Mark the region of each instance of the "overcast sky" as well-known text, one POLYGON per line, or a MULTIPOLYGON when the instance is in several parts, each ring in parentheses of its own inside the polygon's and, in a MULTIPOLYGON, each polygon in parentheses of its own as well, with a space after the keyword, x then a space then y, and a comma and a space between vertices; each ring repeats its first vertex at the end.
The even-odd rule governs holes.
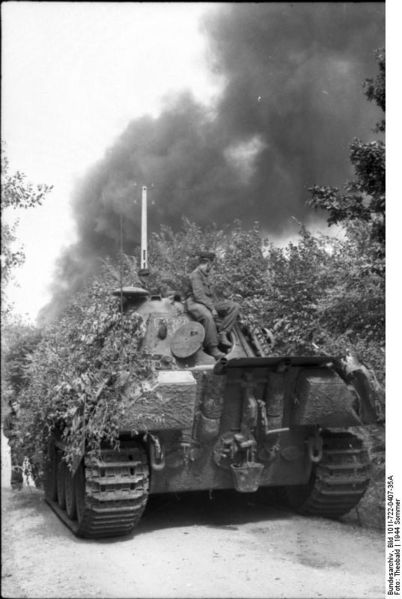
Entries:
POLYGON ((75 241, 74 225, 69 208, 69 199, 74 182, 105 150, 132 119, 145 113, 158 115, 164 95, 186 88, 193 90, 198 99, 207 102, 219 88, 219 81, 212 77, 205 64, 205 39, 199 31, 199 18, 211 5, 193 3, 187 4, 10 2, 2 4, 2 135, 10 162, 10 170, 22 170, 32 182, 52 184, 54 189, 41 208, 22 213, 17 236, 25 245, 26 263, 16 274, 20 286, 9 290, 17 310, 35 317, 38 311, 50 298, 47 288, 51 278, 53 264, 62 247, 75 241))

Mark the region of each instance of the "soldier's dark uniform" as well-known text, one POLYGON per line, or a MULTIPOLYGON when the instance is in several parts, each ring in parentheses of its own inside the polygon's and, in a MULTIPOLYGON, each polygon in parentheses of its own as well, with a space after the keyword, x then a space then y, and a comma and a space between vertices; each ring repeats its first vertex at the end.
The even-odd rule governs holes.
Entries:
POLYGON ((8 439, 10 448, 11 466, 11 479, 10 483, 12 488, 20 490, 23 486, 22 459, 17 455, 13 446, 13 442, 16 436, 15 429, 15 423, 17 415, 14 409, 12 408, 5 418, 3 425, 3 433, 8 439))
POLYGON ((200 254, 200 265, 190 274, 188 289, 186 295, 186 307, 188 312, 199 322, 204 326, 205 332, 205 336, 204 345, 209 354, 217 358, 223 355, 218 349, 218 343, 225 344, 226 338, 226 334, 230 332, 236 321, 241 307, 236 303, 229 300, 224 300, 216 301, 209 281, 208 272, 203 271, 202 264, 214 261, 215 255, 210 252, 204 252, 200 254), (218 330, 212 312, 214 308, 220 318, 218 330))

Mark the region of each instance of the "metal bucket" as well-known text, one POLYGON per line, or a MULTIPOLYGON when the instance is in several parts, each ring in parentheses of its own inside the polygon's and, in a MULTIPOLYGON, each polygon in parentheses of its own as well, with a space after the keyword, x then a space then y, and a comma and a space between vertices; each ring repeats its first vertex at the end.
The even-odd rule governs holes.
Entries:
POLYGON ((240 465, 231 464, 231 468, 235 485, 235 489, 240 492, 254 492, 258 490, 264 466, 263 464, 255 462, 247 462, 240 465))

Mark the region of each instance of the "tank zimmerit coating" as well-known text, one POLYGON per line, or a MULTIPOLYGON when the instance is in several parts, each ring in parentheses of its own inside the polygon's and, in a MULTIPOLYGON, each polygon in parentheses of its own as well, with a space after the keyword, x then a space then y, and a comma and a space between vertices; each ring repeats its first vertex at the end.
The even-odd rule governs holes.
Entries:
POLYGON ((284 487, 290 504, 304 514, 338 518, 358 504, 369 483, 369 454, 360 438, 345 429, 377 422, 379 415, 375 394, 347 382, 337 360, 329 356, 270 357, 270 336, 263 331, 250 331, 238 324, 231 333, 232 345, 224 359, 217 363, 202 350, 203 330, 184 310, 182 302, 153 295, 142 289, 124 288, 114 293, 124 296, 126 311, 136 310, 147 324, 142 349, 152 356, 157 370, 156 399, 152 403, 124 389, 125 417, 119 424, 120 451, 105 446, 97 460, 83 455, 73 475, 62 459, 65 448, 56 434, 50 442, 45 479, 45 499, 76 535, 90 538, 113 537, 131 533, 141 517, 150 494, 213 489, 235 489, 240 492, 253 492, 262 487, 284 487))

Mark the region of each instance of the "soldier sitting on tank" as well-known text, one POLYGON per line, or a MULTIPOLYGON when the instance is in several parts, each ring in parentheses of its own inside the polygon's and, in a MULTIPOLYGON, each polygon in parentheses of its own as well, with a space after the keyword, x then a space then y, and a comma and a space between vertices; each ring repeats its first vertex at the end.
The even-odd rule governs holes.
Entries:
POLYGON ((204 345, 207 352, 217 360, 226 355, 218 349, 218 345, 225 348, 229 348, 232 344, 228 339, 227 335, 232 329, 236 322, 241 307, 236 303, 229 300, 225 300, 215 301, 208 276, 213 264, 215 258, 215 254, 211 252, 201 252, 199 258, 199 266, 190 274, 189 281, 189 287, 186 294, 186 307, 188 312, 199 322, 204 326, 205 332, 205 336, 204 345), (215 320, 218 316, 221 318, 217 327, 215 320))

